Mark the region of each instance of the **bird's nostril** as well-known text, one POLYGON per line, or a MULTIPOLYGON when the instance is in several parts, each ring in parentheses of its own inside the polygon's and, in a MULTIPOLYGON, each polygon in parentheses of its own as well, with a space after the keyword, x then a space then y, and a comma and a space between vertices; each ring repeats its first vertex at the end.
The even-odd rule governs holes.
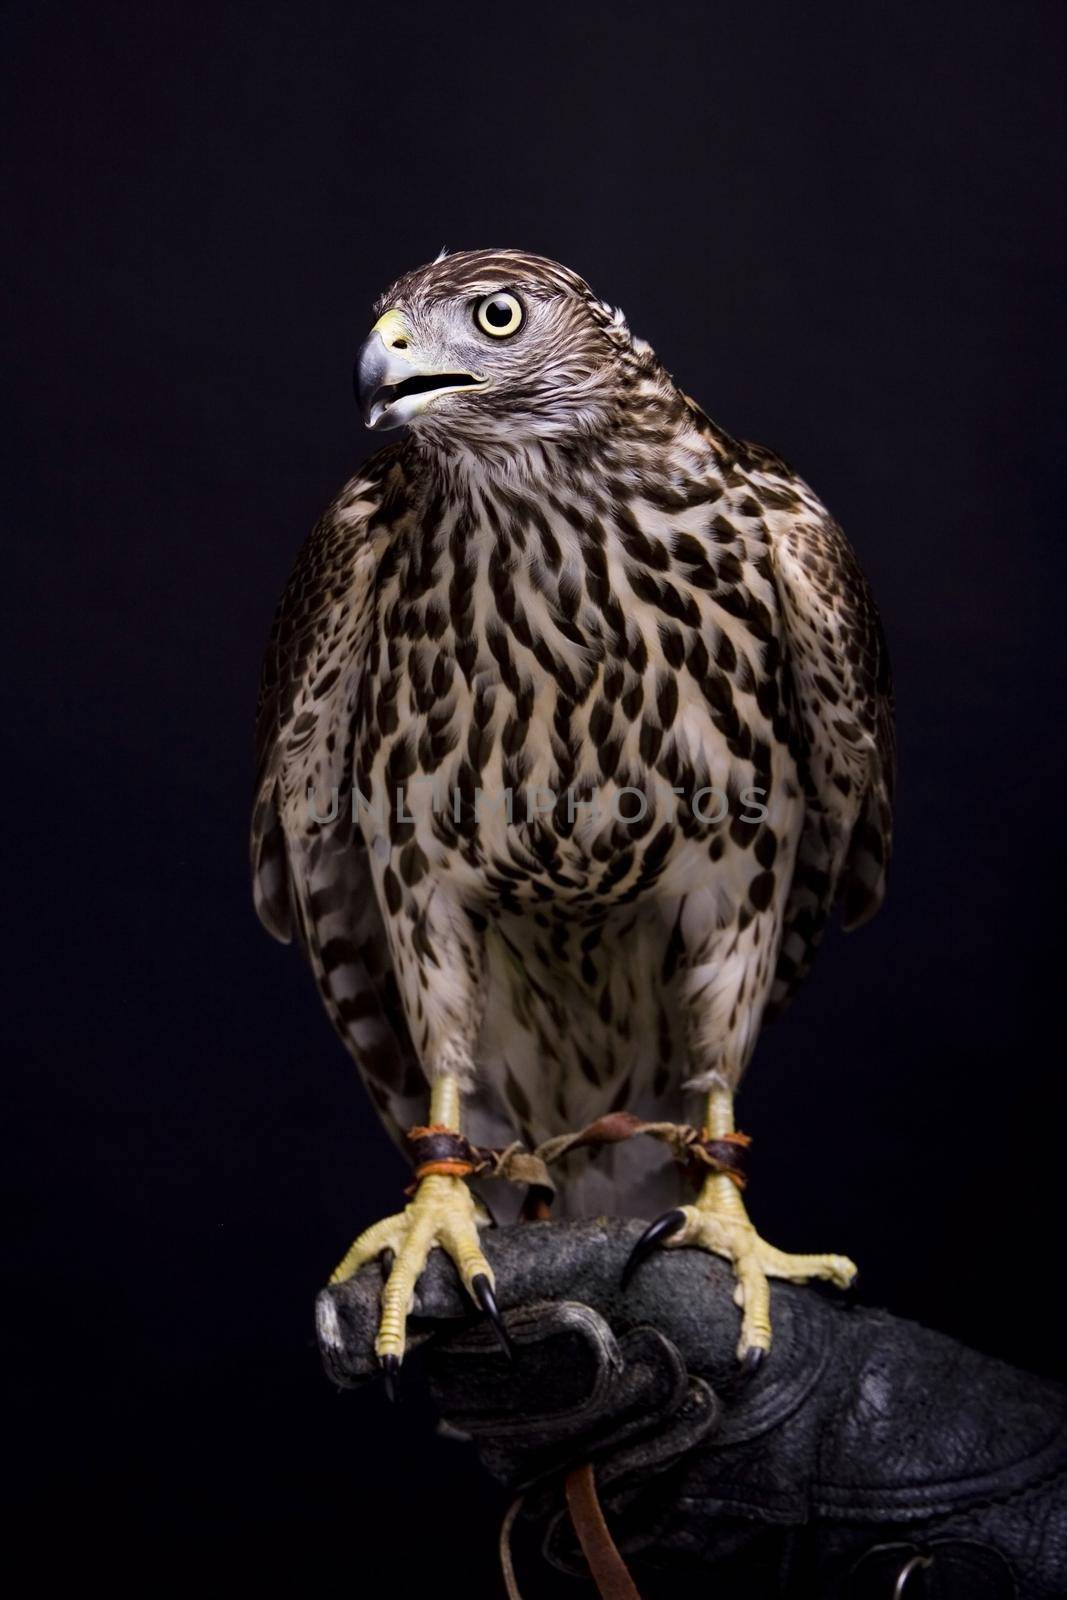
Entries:
POLYGON ((408 341, 404 338, 397 338, 392 341, 392 348, 399 350, 406 350, 408 347, 408 341))

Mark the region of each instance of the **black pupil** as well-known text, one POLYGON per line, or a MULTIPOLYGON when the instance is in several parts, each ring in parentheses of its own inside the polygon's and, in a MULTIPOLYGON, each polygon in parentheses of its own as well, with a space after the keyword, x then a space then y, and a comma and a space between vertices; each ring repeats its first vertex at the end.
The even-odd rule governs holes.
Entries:
POLYGON ((505 327, 513 320, 513 309, 509 302, 498 299, 489 302, 484 313, 486 321, 495 327, 505 327))

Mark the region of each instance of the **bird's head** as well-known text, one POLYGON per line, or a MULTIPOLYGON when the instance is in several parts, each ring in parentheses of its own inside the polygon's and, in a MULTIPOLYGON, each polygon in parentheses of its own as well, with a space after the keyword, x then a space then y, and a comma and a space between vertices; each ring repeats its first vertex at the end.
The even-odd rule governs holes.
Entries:
POLYGON ((385 430, 409 424, 420 434, 446 445, 452 441, 472 445, 551 438, 596 426, 606 415, 616 394, 619 366, 634 349, 621 314, 596 299, 584 281, 570 270, 547 259, 511 250, 478 250, 447 255, 400 278, 376 304, 378 319, 356 358, 356 388, 365 423, 370 429, 385 430))

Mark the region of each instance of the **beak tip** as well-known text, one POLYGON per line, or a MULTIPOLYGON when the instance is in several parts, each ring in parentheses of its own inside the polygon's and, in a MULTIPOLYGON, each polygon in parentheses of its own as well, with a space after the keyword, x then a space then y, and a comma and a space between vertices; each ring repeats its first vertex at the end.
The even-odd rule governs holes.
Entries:
POLYGON ((364 424, 369 430, 375 427, 382 408, 376 405, 376 396, 386 381, 387 353, 380 334, 374 330, 362 344, 356 358, 353 375, 353 386, 356 399, 364 424))

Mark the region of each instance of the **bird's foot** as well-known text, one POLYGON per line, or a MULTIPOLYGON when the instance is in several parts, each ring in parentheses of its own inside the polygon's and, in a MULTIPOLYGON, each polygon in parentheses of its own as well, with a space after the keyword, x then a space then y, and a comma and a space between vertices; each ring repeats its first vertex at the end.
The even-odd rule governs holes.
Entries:
MULTIPOLYGON (((730 1260, 737 1280, 733 1298, 743 1313, 737 1354, 748 1370, 754 1369, 770 1349, 772 1340, 769 1278, 776 1278, 804 1284, 816 1278, 847 1289, 858 1274, 854 1262, 837 1254, 790 1254, 777 1249, 759 1235, 750 1220, 736 1189, 722 1198, 702 1196, 697 1204, 679 1207, 653 1222, 636 1244, 627 1264, 624 1283, 645 1257, 659 1245, 671 1247, 691 1246, 707 1250, 730 1260)), ((721 1178, 711 1180, 711 1186, 728 1181, 721 1178)))
POLYGON ((437 1245, 449 1255, 473 1300, 490 1319, 504 1348, 510 1353, 506 1335, 495 1300, 493 1271, 479 1247, 478 1228, 489 1220, 480 1210, 464 1178, 434 1173, 423 1177, 405 1211, 377 1222, 358 1237, 331 1276, 330 1283, 344 1282, 375 1258, 383 1260, 387 1268, 375 1348, 391 1395, 405 1350, 406 1322, 417 1284, 432 1249, 437 1245))

